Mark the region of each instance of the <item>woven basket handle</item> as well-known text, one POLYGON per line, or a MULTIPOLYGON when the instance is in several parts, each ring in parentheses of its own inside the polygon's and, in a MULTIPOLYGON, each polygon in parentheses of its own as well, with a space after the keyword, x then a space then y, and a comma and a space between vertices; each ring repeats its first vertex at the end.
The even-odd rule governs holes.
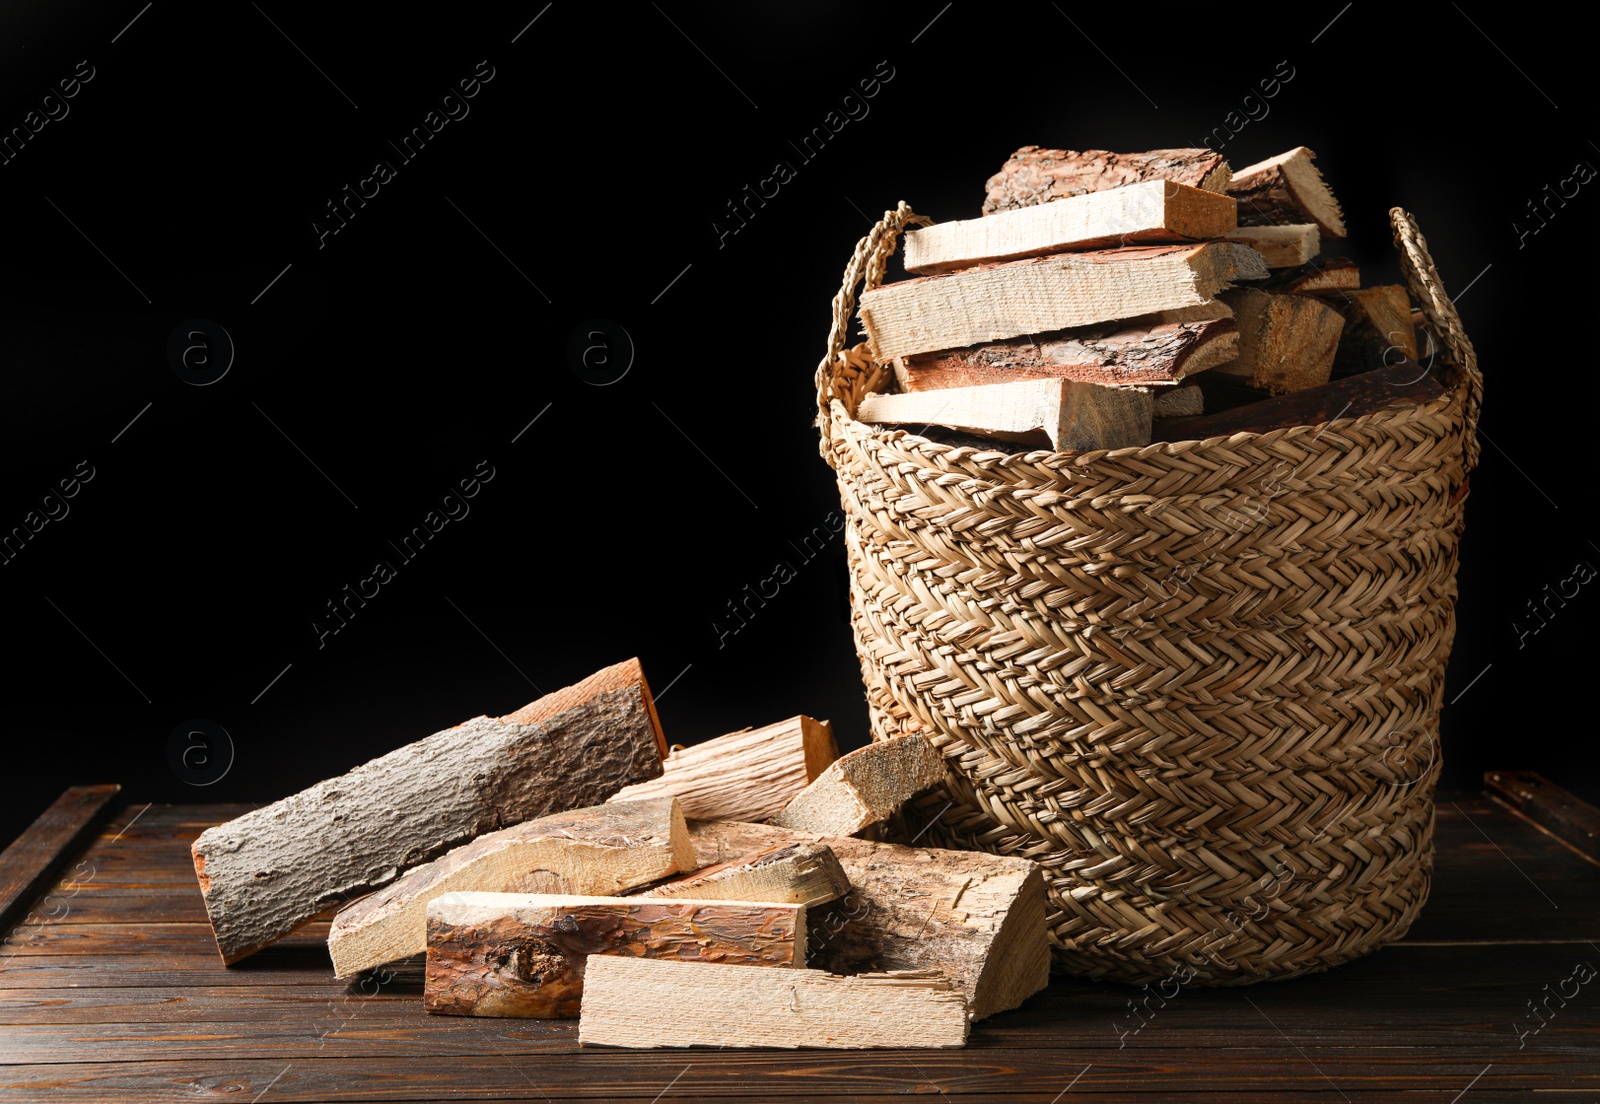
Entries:
POLYGON ((1413 216, 1399 206, 1389 211, 1396 248, 1399 253, 1403 273, 1411 295, 1420 304, 1428 328, 1436 344, 1443 348, 1447 362, 1453 369, 1451 385, 1461 390, 1465 417, 1465 469, 1468 474, 1476 467, 1481 452, 1476 431, 1482 404, 1483 382, 1475 351, 1463 328, 1459 315, 1445 291, 1424 239, 1413 216))
POLYGON ((932 220, 914 213, 902 200, 894 210, 885 212, 884 216, 858 244, 845 270, 842 285, 832 302, 832 321, 826 354, 818 365, 815 377, 822 456, 832 464, 829 408, 833 399, 838 398, 854 411, 855 388, 846 385, 876 368, 861 349, 845 349, 851 317, 855 310, 856 286, 861 283, 863 291, 871 290, 883 282, 889 257, 893 254, 899 235, 909 226, 931 226, 932 220))

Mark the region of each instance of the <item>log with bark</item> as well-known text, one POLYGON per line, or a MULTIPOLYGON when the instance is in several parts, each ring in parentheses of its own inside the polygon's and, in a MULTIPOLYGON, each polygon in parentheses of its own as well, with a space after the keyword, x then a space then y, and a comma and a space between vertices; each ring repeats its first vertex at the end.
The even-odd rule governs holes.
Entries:
POLYGON ((428 907, 424 1008, 433 1013, 489 1017, 574 1018, 580 1014, 589 956, 617 955, 693 963, 772 967, 804 966, 806 933, 804 905, 700 900, 660 900, 595 896, 457 892, 435 899, 428 907))
POLYGON ((1228 291, 1223 295, 1234 311, 1240 335, 1236 359, 1212 369, 1212 376, 1230 376, 1249 386, 1273 394, 1282 394, 1324 384, 1330 376, 1344 322, 1338 312, 1313 295, 1278 294, 1251 288, 1228 291))
POLYGON ((767 825, 720 821, 690 823, 697 860, 707 866, 768 846, 805 842, 824 842, 836 854, 852 885, 851 893, 831 905, 809 911, 808 965, 844 974, 907 969, 937 969, 950 979, 978 1019, 1015 1007, 1048 983, 1049 953, 1045 922, 1045 888, 1041 868, 1028 860, 981 853, 906 846, 788 830, 767 825))
POLYGON ((678 797, 687 818, 764 820, 780 810, 839 756, 830 723, 801 715, 753 730, 747 729, 669 753, 661 777, 621 789, 612 800, 637 800, 670 796, 678 797))
POLYGON ((1248 246, 1214 241, 1195 245, 1148 246, 1064 254, 980 266, 960 272, 884 284, 863 294, 859 313, 876 360, 886 362, 895 357, 960 348, 1032 334, 1123 319, 1158 311, 1203 305, 1234 281, 1264 279, 1269 272, 1259 254, 1248 246))
POLYGON ((635 895, 656 898, 682 898, 803 904, 809 907, 822 906, 842 897, 850 891, 849 880, 833 851, 823 843, 793 843, 774 846, 732 861, 717 864, 635 891, 635 895))
POLYGON ((666 747, 639 661, 631 658, 500 718, 480 717, 384 755, 346 773, 203 832, 191 848, 203 900, 224 962, 230 965, 278 939, 331 906, 394 880, 400 872, 484 833, 564 809, 601 802, 625 785, 658 776, 666 747))
POLYGON ((1294 268, 1305 265, 1318 255, 1320 248, 1320 234, 1317 226, 1313 223, 1258 226, 1242 226, 1219 236, 1226 240, 1248 245, 1260 253, 1268 267, 1273 269, 1294 268))
POLYGON ((1091 192, 1050 203, 1019 208, 982 218, 941 223, 908 232, 904 240, 904 262, 907 272, 928 275, 955 271, 981 263, 1012 260, 1059 252, 1149 243, 1194 241, 1225 236, 1237 228, 1236 203, 1226 196, 1165 180, 1155 180, 1106 191, 1091 192))
MULTIPOLYGON (((858 406, 857 419, 868 423, 917 426, 937 425, 1043 449, 1084 451, 1148 445, 1153 398, 1147 388, 1111 387, 1058 378, 1036 378, 987 385, 898 394, 868 394, 858 406)), ((812 786, 828 776, 826 771, 812 786)))
POLYGON ((1294 426, 1314 426, 1337 419, 1359 417, 1391 407, 1430 402, 1446 393, 1424 368, 1409 359, 1381 368, 1335 380, 1320 386, 1197 417, 1164 420, 1156 425, 1157 439, 1170 441, 1229 436, 1240 432, 1261 433, 1294 426))
POLYGON ((1360 285, 1359 266, 1346 258, 1322 258, 1297 267, 1273 272, 1268 280, 1258 286, 1264 290, 1286 293, 1320 294, 1331 291, 1357 289, 1360 285))
POLYGON ((982 214, 987 215, 1152 180, 1168 180, 1206 191, 1223 192, 1231 175, 1225 158, 1207 149, 1168 149, 1126 154, 1095 150, 1077 151, 1026 146, 1016 151, 987 183, 982 214))
POLYGON ((1224 190, 1238 202, 1238 221, 1241 226, 1314 222, 1323 236, 1341 238, 1347 235, 1339 204, 1313 163, 1315 153, 1302 146, 1238 170, 1224 190))
POLYGON ((426 947, 426 909, 429 902, 447 893, 465 891, 613 895, 695 867, 696 860, 676 798, 606 804, 559 814, 484 835, 426 865, 413 869, 389 886, 342 909, 334 919, 327 942, 337 977, 421 953, 426 947))
POLYGON ((964 1046, 970 1028, 961 994, 934 970, 843 977, 814 970, 776 970, 750 966, 701 964, 598 955, 589 961, 579 1044, 641 1048, 686 1047, 939 1048, 964 1046))
POLYGON ((1103 385, 1134 386, 1171 383, 1235 358, 1239 341, 1236 325, 1229 317, 1201 321, 1144 325, 1112 323, 948 351, 921 354, 895 359, 894 370, 902 391, 911 392, 975 386, 1034 378, 1062 378, 1103 385))

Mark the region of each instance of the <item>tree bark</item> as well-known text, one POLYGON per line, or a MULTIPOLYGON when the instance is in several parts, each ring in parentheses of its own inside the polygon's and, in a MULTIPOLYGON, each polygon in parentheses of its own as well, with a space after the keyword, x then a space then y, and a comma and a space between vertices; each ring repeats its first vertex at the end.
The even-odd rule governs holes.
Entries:
POLYGON ((564 809, 601 802, 626 784, 658 776, 666 747, 637 658, 603 669, 582 682, 546 696, 503 718, 480 717, 399 749, 306 790, 203 832, 191 847, 196 874, 224 964, 232 964, 285 935, 323 910, 395 879, 400 872, 483 833, 564 809))
POLYGON ((1077 151, 1026 146, 1016 151, 987 183, 982 214, 986 215, 1156 179, 1171 180, 1199 189, 1221 193, 1232 175, 1223 156, 1206 149, 1168 149, 1129 154, 1095 150, 1077 151))
POLYGON ((1316 155, 1304 146, 1296 148, 1239 170, 1226 187, 1226 193, 1238 202, 1238 221, 1241 226, 1264 226, 1288 223, 1315 223, 1324 237, 1344 238, 1347 234, 1339 204, 1312 162, 1316 155))

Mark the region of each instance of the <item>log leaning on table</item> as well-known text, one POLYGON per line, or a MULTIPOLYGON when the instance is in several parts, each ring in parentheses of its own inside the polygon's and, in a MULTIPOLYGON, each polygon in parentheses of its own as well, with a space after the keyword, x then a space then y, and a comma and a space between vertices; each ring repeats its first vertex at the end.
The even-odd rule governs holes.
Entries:
POLYGON ((588 956, 615 955, 686 962, 772 967, 804 966, 806 906, 794 904, 500 893, 450 893, 431 902, 427 911, 427 950, 424 1007, 430 1013, 493 1017, 574 1018, 580 1013, 588 956))
POLYGON ((656 898, 679 898, 803 904, 809 907, 821 906, 844 896, 851 887, 835 853, 823 843, 797 843, 776 846, 726 863, 722 862, 635 892, 637 896, 656 898))
POLYGON ((757 967, 690 963, 598 955, 589 962, 579 1044, 628 1047, 937 1048, 964 1046, 970 1028, 960 994, 937 971, 916 971, 843 977, 814 970, 774 970, 757 967))
POLYGON ((1257 251, 1237 243, 1212 241, 1194 245, 1144 246, 1054 255, 978 266, 959 272, 888 283, 863 293, 859 313, 875 359, 884 363, 896 357, 959 348, 1026 335, 1129 318, 1155 312, 1203 305, 1230 283, 1267 278, 1268 269, 1257 251))
POLYGON ((420 953, 426 949, 426 909, 429 902, 447 893, 465 891, 613 895, 695 866, 695 859, 682 811, 674 798, 600 805, 550 816, 482 836, 406 874, 387 887, 344 908, 335 917, 328 936, 328 950, 338 977, 420 953))
POLYGON ((1016 1007, 1049 982, 1049 948, 1045 924, 1045 888, 1041 867, 1027 860, 974 852, 903 846, 730 821, 696 822, 689 825, 698 861, 706 866, 782 843, 822 842, 835 852, 850 881, 852 891, 840 901, 810 912, 807 965, 846 974, 885 970, 937 969, 947 976, 968 1003, 974 1020, 1016 1007))
POLYGON ((800 715, 760 728, 732 733, 670 752, 659 778, 625 787, 610 800, 637 800, 673 796, 679 799, 686 817, 694 819, 719 819, 764 820, 783 808, 793 797, 827 768, 840 755, 829 722, 800 715))
POLYGON ((1114 323, 958 349, 897 358, 893 367, 902 391, 913 392, 1051 377, 1105 385, 1127 386, 1170 383, 1235 358, 1238 346, 1237 324, 1230 318, 1213 318, 1199 321, 1137 325, 1114 323))
POLYGON ((985 215, 1045 203, 1090 192, 1106 190, 1152 180, 1170 180, 1202 190, 1222 193, 1232 175, 1223 156, 1207 149, 1167 149, 1127 154, 1096 150, 1076 151, 1026 146, 1016 151, 986 183, 986 198, 981 212, 985 215))
POLYGON ((630 658, 500 718, 479 717, 406 746, 201 834, 191 847, 196 873, 223 961, 230 965, 285 935, 326 908, 393 881, 402 871, 483 833, 571 807, 599 803, 625 785, 659 776, 666 747, 639 661, 630 658))
POLYGON ((909 273, 928 275, 950 272, 981 263, 1011 260, 1058 252, 1157 242, 1180 242, 1222 237, 1237 229, 1236 203, 1226 196, 1165 180, 1154 180, 1108 191, 1100 191, 1003 212, 990 217, 946 222, 907 232, 904 239, 904 266, 909 273))
POLYGON ((911 734, 867 745, 840 758, 771 820, 775 826, 833 836, 847 836, 888 819, 910 798, 938 784, 947 777, 942 758, 931 742, 921 735, 911 734))

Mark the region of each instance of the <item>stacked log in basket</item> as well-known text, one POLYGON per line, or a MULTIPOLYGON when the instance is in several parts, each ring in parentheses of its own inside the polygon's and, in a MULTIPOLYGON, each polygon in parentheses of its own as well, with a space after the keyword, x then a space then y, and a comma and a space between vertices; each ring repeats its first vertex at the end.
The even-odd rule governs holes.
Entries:
POLYGON ((580 1019, 580 1042, 618 1046, 943 1047, 964 1045, 970 1021, 1017 1006, 1048 981, 1044 885, 1039 866, 1026 860, 868 840, 908 799, 945 781, 944 763, 925 738, 913 735, 839 756, 829 724, 802 716, 669 752, 638 660, 614 665, 504 717, 480 717, 420 740, 297 794, 205 831, 191 849, 205 903, 225 964, 238 962, 335 906, 328 942, 334 973, 341 978, 425 954, 424 1009, 435 1014, 580 1019))
POLYGON ((1412 218, 1398 207, 1389 211, 1404 284, 1361 288, 1355 264, 1319 255, 1346 231, 1339 205, 1303 147, 1237 171, 1206 149, 1118 154, 1023 148, 989 182, 983 217, 934 226, 902 202, 861 241, 847 267, 816 381, 822 454, 835 471, 844 509, 853 630, 877 740, 924 734, 945 756, 947 784, 910 802, 896 827, 931 844, 1030 858, 1045 868, 1054 965, 1079 976, 1143 983, 1241 984, 1326 969, 1400 938, 1425 902, 1430 880, 1439 716, 1453 630, 1458 546, 1483 384, 1476 359, 1412 218), (883 282, 900 238, 911 279, 883 282), (865 340, 846 348, 858 287, 865 340))

